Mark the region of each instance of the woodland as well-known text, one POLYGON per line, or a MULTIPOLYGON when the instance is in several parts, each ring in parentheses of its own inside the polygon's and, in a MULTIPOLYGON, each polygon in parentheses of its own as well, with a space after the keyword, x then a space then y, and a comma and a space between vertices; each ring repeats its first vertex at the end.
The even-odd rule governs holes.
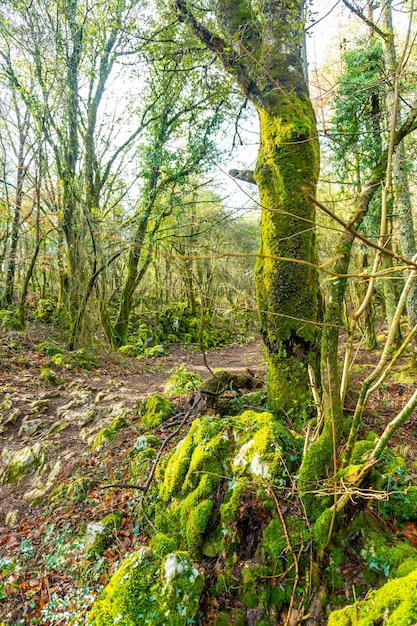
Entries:
POLYGON ((413 0, 200 0, 1 0, 0 11, 0 625, 201 626, 411 626, 417 624, 417 255, 416 242, 417 18, 413 0))

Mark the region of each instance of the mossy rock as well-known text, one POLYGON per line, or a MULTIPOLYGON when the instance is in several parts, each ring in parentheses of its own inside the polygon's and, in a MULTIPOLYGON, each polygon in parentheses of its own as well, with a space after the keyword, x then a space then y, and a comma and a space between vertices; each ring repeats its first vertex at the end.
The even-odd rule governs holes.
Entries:
POLYGON ((125 626, 142 626, 151 625, 184 626, 194 623, 193 619, 198 611, 200 595, 204 584, 202 575, 194 566, 187 552, 172 552, 162 558, 149 547, 142 547, 136 553, 124 560, 101 595, 95 602, 89 614, 87 623, 91 626, 111 626, 118 624, 125 626))
POLYGON ((167 399, 157 394, 156 394, 146 399, 142 404, 140 412, 141 414, 141 418, 145 426, 150 430, 158 427, 172 415, 173 411, 173 404, 167 399))
POLYGON ((51 322, 56 308, 56 304, 52 300, 44 299, 40 299, 35 310, 34 309, 33 315, 35 318, 44 322, 51 322))
POLYGON ((92 522, 87 525, 85 539, 85 550, 88 557, 91 558, 101 556, 110 544, 115 531, 119 529, 122 521, 123 515, 120 511, 117 511, 109 514, 99 522, 96 523, 92 522))
POLYGON ((0 484, 11 484, 19 482, 24 478, 32 476, 36 473, 39 474, 46 470, 47 460, 50 453, 48 446, 38 443, 33 446, 28 446, 14 452, 7 461, 7 464, 1 474, 0 479, 0 484))
POLYGON ((417 569, 407 576, 390 581, 379 589, 370 593, 366 600, 360 601, 354 605, 331 613, 329 617, 328 626, 373 626, 377 624, 384 624, 384 626, 411 626, 417 622, 417 569))
MULTIPOLYGON (((188 434, 177 446, 164 467, 158 467, 156 477, 159 485, 152 494, 156 529, 175 542, 177 549, 184 550, 194 559, 205 557, 222 559, 221 573, 213 584, 215 594, 227 595, 230 610, 241 607, 242 614, 258 606, 261 617, 266 619, 270 606, 280 606, 290 600, 295 570, 289 566, 291 560, 285 535, 276 507, 276 503, 269 490, 269 485, 288 487, 289 472, 293 472, 300 457, 302 442, 278 422, 271 413, 248 411, 236 417, 205 416, 193 421, 188 434), (277 585, 275 577, 289 568, 290 572, 282 584, 277 585)), ((287 515, 286 524, 294 545, 299 546, 310 541, 309 531, 303 518, 287 515)))
POLYGON ((118 416, 111 421, 109 425, 102 429, 96 434, 92 443, 91 444, 92 449, 95 450, 101 447, 108 442, 114 440, 117 434, 122 428, 127 426, 128 423, 125 417, 118 416))

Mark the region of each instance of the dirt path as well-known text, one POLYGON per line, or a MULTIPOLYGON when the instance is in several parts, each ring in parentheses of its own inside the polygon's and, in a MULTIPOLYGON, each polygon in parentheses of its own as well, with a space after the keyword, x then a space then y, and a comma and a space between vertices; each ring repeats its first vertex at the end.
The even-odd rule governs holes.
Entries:
MULTIPOLYGON (((93 435, 114 416, 133 414, 140 401, 150 395, 163 392, 164 385, 173 367, 184 364, 188 370, 198 373, 204 378, 211 376, 202 353, 180 346, 174 346, 167 355, 142 361, 109 353, 102 358, 100 366, 91 371, 75 370, 53 367, 65 382, 57 387, 42 385, 39 376, 40 369, 48 364, 48 358, 38 353, 30 341, 20 343, 18 351, 10 336, 3 336, 3 359, 0 368, 0 471, 4 468, 13 453, 37 444, 47 446, 50 455, 49 467, 56 470, 55 481, 62 474, 67 474, 76 468, 81 458, 91 451, 90 445, 93 435)), ((237 345, 209 351, 206 355, 206 362, 210 368, 226 369, 236 373, 250 371, 260 373, 264 370, 262 353, 258 343, 252 342, 245 345, 237 345)), ((16 512, 16 519, 28 514, 33 489, 42 489, 45 485, 40 479, 26 480, 17 483, 0 485, 0 526, 5 531, 7 515, 16 512)))

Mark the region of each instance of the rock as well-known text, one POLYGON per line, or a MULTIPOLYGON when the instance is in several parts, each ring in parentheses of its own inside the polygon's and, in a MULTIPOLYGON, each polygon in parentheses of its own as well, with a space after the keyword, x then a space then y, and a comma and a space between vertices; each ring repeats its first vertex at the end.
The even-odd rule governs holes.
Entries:
POLYGON ((0 476, 0 484, 10 484, 20 482, 24 477, 33 476, 37 471, 38 475, 44 471, 50 451, 47 446, 37 443, 33 446, 29 446, 8 454, 7 464, 0 476))
MULTIPOLYGON (((76 424, 79 426, 92 423, 91 425, 82 429, 79 434, 82 439, 87 441, 89 445, 93 444, 95 436, 99 431, 110 428, 109 432, 104 434, 104 440, 109 435, 111 437, 122 427, 127 425, 127 421, 128 409, 121 403, 110 407, 103 407, 97 406, 89 410, 84 417, 79 417, 76 424), (111 423, 114 423, 114 432, 112 433, 111 423)), ((102 445, 98 443, 96 445, 102 445)))
POLYGON ((119 511, 107 515, 101 522, 92 522, 87 524, 84 544, 85 552, 88 557, 94 557, 99 556, 106 550, 110 543, 115 531, 120 528, 123 514, 119 511))
POLYGON ((45 432, 44 437, 47 438, 69 427, 69 424, 67 420, 63 419, 57 422, 53 423, 53 425, 45 432))
POLYGON ((106 588, 94 604, 89 614, 89 625, 100 626, 104 624, 118 624, 124 626, 138 624, 169 624, 173 626, 180 626, 193 623, 198 610, 199 599, 204 585, 203 576, 194 566, 187 552, 173 552, 163 557, 148 547, 143 547, 123 561, 118 571, 114 574, 106 588))
POLYGON ((31 415, 40 415, 46 413, 49 407, 50 403, 49 399, 40 399, 35 401, 31 403, 30 414, 31 415))
POLYGON ((3 399, 3 400, 0 406, 0 412, 6 412, 11 410, 13 406, 13 403, 10 394, 7 393, 3 399))
POLYGON ((34 488, 27 492, 22 496, 25 501, 29 503, 34 505, 38 505, 41 504, 47 490, 45 487, 44 489, 38 488, 34 488))
MULTIPOLYGON (((34 482, 33 488, 27 492, 23 495, 23 499, 25 500, 33 506, 37 506, 42 503, 45 496, 51 489, 54 485, 58 476, 62 469, 62 464, 61 460, 58 460, 53 467, 48 476, 44 484, 39 476, 34 482)), ((71 452, 69 456, 67 457, 73 456, 71 452)))
POLYGON ((9 426, 15 423, 21 417, 21 412, 19 408, 15 407, 10 410, 8 414, 3 415, 0 412, 0 433, 4 432, 9 426))
POLYGON ((48 419, 36 418, 38 419, 27 419, 25 418, 19 430, 18 436, 24 438, 30 437, 37 433, 41 430, 46 428, 50 426, 50 420, 48 419))
POLYGON ((59 397, 60 393, 59 390, 53 389, 51 390, 50 390, 41 394, 41 398, 44 399, 53 399, 57 397, 59 397))
POLYGON ((99 448, 107 442, 115 439, 117 432, 128 425, 127 421, 124 416, 119 416, 112 420, 109 425, 99 431, 94 437, 91 442, 88 440, 89 445, 91 445, 92 449, 95 450, 99 448))
POLYGON ((159 426, 171 416, 173 412, 173 404, 168 400, 157 394, 156 394, 143 401, 140 411, 142 421, 147 428, 151 430, 159 426))
POLYGON ((39 380, 42 384, 47 385, 57 385, 55 386, 61 385, 65 380, 59 376, 55 371, 47 367, 42 367, 40 371, 39 380))

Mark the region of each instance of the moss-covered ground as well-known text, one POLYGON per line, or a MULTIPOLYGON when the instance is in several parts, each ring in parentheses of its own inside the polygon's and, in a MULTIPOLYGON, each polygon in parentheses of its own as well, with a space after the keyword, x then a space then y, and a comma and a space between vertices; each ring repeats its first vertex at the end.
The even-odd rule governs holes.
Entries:
MULTIPOLYGON (((417 522, 417 489, 410 450, 413 444, 412 430, 407 431, 407 445, 400 439, 372 471, 363 487, 364 498, 354 497, 336 521, 330 545, 319 560, 314 548, 326 539, 332 516, 321 526, 306 514, 304 499, 297 492, 297 475, 305 439, 296 432, 293 412, 280 422, 265 407, 265 388, 238 389, 228 386, 215 408, 200 405, 200 413, 190 416, 170 441, 190 407, 184 394, 173 398, 170 415, 146 425, 137 404, 125 423, 111 424, 110 432, 95 449, 86 440, 81 452, 65 463, 52 490, 37 501, 36 506, 19 509, 11 498, 0 532, 0 622, 3 626, 69 624, 148 624, 268 626, 290 620, 308 624, 307 614, 313 610, 331 624, 353 624, 356 614, 361 625, 390 619, 389 625, 414 620, 417 522), (155 473, 146 493, 131 486, 143 487, 156 463, 155 473), (340 614, 330 612, 346 605, 350 606, 340 614), (408 595, 399 591, 406 584, 408 595)), ((365 431, 352 456, 352 464, 337 476, 340 484, 351 485, 382 426, 376 419, 370 432, 365 431)), ((326 496, 317 498, 318 514, 332 504, 333 475, 319 487, 326 496)), ((8 494, 25 493, 26 481, 38 479, 37 473, 1 488, 8 494)), ((108 377, 93 393, 99 403, 114 388, 108 377)), ((54 446, 73 444, 75 430, 57 433, 54 446)), ((58 397, 64 392, 51 385, 45 392, 58 397)), ((57 372, 72 382, 66 369, 57 372)), ((16 399, 10 384, 10 398, 16 399)))

